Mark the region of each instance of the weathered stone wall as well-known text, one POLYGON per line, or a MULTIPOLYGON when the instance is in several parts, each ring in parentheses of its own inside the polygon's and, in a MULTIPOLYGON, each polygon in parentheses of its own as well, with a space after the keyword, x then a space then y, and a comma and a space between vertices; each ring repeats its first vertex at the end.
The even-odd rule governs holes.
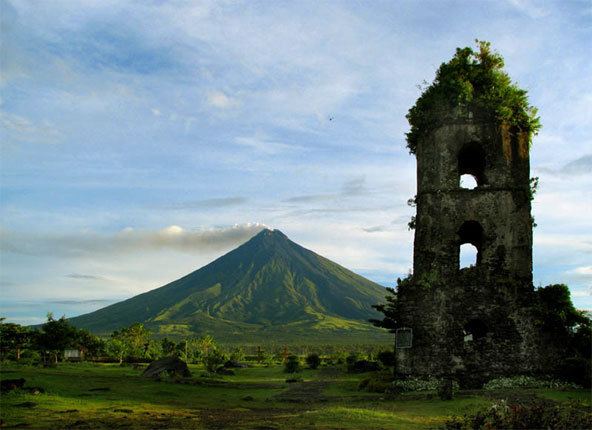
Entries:
POLYGON ((419 143, 416 149, 418 186, 413 279, 398 288, 400 324, 414 329, 414 343, 411 349, 398 351, 399 371, 419 375, 454 375, 465 386, 475 386, 495 376, 526 372, 536 372, 540 366, 537 328, 532 325, 531 309, 533 293, 532 278, 532 228, 528 148, 521 134, 475 113, 466 110, 448 113, 444 121, 419 143), (472 243, 479 250, 477 266, 459 270, 459 252, 461 243, 472 243), (470 173, 477 178, 478 187, 471 190, 460 188, 459 181, 461 173, 470 173))
POLYGON ((473 387, 496 376, 520 373, 538 372, 541 368, 538 328, 534 325, 530 307, 534 293, 524 286, 524 282, 519 279, 500 281, 487 281, 484 267, 473 267, 462 270, 455 275, 440 279, 434 274, 429 282, 409 282, 399 288, 399 306, 402 326, 412 327, 414 331, 414 341, 412 349, 399 351, 399 372, 418 375, 444 375, 451 374, 461 381, 462 386, 473 387), (476 320, 483 328, 483 333, 472 333, 473 339, 466 339, 470 332, 467 326, 476 320))
POLYGON ((521 142, 518 134, 506 136, 509 140, 510 152, 504 150, 504 128, 475 120, 469 116, 462 116, 447 124, 442 124, 417 146, 417 176, 418 192, 416 198, 417 209, 414 254, 414 273, 419 275, 435 270, 444 275, 453 274, 458 268, 458 257, 460 242, 457 232, 465 221, 477 221, 483 229, 482 264, 497 272, 501 269, 526 280, 531 280, 532 266, 532 226, 529 185, 529 159, 520 152, 521 142), (472 190, 459 188, 459 152, 468 144, 476 145, 483 151, 484 161, 483 177, 485 183, 472 190))

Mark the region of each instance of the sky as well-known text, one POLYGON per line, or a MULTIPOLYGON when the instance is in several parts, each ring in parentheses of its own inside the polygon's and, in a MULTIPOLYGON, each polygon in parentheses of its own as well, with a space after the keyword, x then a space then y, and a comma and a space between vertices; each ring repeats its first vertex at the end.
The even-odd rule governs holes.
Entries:
POLYGON ((474 46, 474 39, 487 40, 506 59, 506 69, 514 81, 528 90, 531 103, 539 109, 543 128, 533 142, 530 173, 541 180, 532 209, 538 225, 534 231, 534 286, 568 283, 576 308, 592 310, 592 3, 588 0, 534 1, 522 0, 466 1, 142 1, 102 0, 38 2, 0 0, 0 315, 18 323, 42 323, 48 311, 73 317, 168 283, 223 255, 266 227, 281 230, 294 241, 385 286, 411 271, 413 234, 406 226, 414 210, 405 204, 415 193, 415 160, 405 147, 406 113, 420 94, 422 82, 431 82, 439 65, 453 57, 456 47, 474 46))

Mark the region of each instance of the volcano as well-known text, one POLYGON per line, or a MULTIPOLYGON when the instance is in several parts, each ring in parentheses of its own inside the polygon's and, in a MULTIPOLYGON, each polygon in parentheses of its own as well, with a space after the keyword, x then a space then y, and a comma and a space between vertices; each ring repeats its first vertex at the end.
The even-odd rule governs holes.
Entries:
POLYGON ((341 340, 356 338, 368 341, 374 338, 386 339, 386 333, 374 327, 366 321, 379 315, 371 306, 384 301, 385 288, 295 243, 280 231, 265 229, 245 243, 207 265, 169 284, 93 312, 70 319, 75 326, 100 334, 105 334, 137 322, 143 323, 157 335, 190 336, 210 334, 222 340, 256 340, 261 339, 282 341, 341 340))

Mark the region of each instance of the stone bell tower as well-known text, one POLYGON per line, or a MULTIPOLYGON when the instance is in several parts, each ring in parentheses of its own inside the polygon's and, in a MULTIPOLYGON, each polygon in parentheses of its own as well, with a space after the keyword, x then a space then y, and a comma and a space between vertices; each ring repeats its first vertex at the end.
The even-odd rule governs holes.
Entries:
POLYGON ((477 250, 475 265, 486 279, 502 275, 521 280, 528 284, 532 279, 532 226, 530 196, 529 153, 527 137, 482 116, 471 110, 463 111, 459 109, 446 115, 442 120, 442 124, 427 137, 419 142, 416 149, 417 167, 417 208, 414 250, 414 274, 420 276, 434 272, 443 277, 453 276, 459 271, 459 256, 460 246, 467 243, 473 245, 477 250), (477 186, 471 190, 460 186, 461 175, 472 175, 477 186))
POLYGON ((413 348, 398 351, 400 369, 404 373, 419 375, 454 375, 464 386, 476 386, 492 377, 529 370, 535 365, 536 335, 530 325, 529 306, 533 292, 532 279, 532 227, 528 135, 501 123, 490 115, 466 105, 440 113, 439 123, 419 139, 415 148, 417 163, 417 184, 414 253, 414 273, 411 281, 401 283, 398 290, 400 326, 413 328, 413 348), (476 252, 471 266, 460 268, 460 250, 464 244, 470 244, 476 252), (462 175, 471 175, 477 185, 471 189, 461 187, 462 175))

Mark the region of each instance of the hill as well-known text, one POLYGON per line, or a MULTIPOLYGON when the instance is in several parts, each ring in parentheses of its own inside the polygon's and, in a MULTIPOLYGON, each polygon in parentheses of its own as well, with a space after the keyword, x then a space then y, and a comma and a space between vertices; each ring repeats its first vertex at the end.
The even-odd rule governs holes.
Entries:
POLYGON ((73 324, 100 334, 105 334, 140 321, 157 334, 189 336, 211 334, 221 340, 243 342, 266 340, 283 341, 298 341, 305 343, 350 341, 355 340, 389 339, 387 334, 366 322, 377 315, 370 305, 383 302, 385 294, 384 288, 313 252, 291 241, 281 231, 265 229, 242 245, 202 268, 164 286, 90 313, 70 319, 73 324))

